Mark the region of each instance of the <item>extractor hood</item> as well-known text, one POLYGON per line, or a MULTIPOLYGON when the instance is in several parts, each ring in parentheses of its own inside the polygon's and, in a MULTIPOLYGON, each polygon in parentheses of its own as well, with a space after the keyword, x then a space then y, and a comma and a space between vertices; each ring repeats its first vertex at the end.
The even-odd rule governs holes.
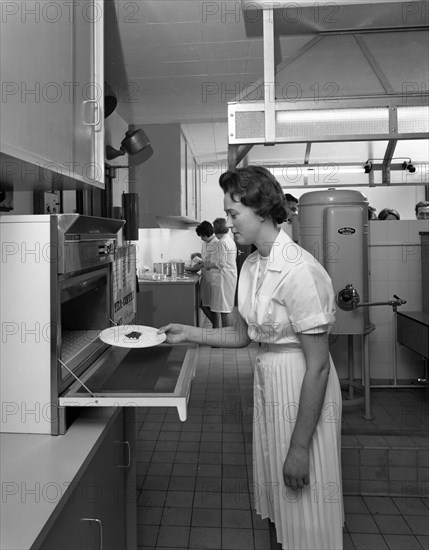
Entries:
POLYGON ((187 229, 198 226, 200 222, 188 216, 166 215, 164 216, 155 216, 155 219, 158 224, 160 228, 175 229, 187 229))
MULTIPOLYGON (((355 13, 359 3, 339 2, 338 6, 342 11, 333 31, 321 22, 318 29, 312 28, 308 42, 276 68, 274 58, 276 33, 287 33, 287 4, 281 2, 243 1, 243 10, 260 8, 260 18, 263 22, 264 54, 264 76, 249 86, 228 106, 229 166, 234 167, 246 156, 252 160, 252 148, 256 145, 272 145, 293 148, 300 143, 302 153, 296 164, 304 168, 319 160, 313 154, 319 144, 325 144, 324 151, 330 151, 325 161, 351 168, 361 165, 363 177, 367 156, 357 159, 342 159, 337 156, 337 144, 355 142, 357 151, 365 150, 358 143, 383 143, 384 149, 368 146, 367 150, 377 149, 377 157, 373 164, 379 171, 379 179, 373 173, 365 176, 365 184, 389 184, 397 181, 392 176, 394 170, 399 170, 412 152, 405 153, 407 142, 419 141, 421 158, 411 158, 419 172, 415 176, 415 184, 427 183, 429 140, 429 27, 416 24, 404 28, 403 10, 406 3, 390 1, 393 15, 388 20, 391 27, 373 28, 369 22, 349 28, 352 22, 350 14, 355 13), (397 153, 397 143, 401 141, 401 158, 397 153)), ((365 7, 359 6, 360 14, 364 14, 365 7)))

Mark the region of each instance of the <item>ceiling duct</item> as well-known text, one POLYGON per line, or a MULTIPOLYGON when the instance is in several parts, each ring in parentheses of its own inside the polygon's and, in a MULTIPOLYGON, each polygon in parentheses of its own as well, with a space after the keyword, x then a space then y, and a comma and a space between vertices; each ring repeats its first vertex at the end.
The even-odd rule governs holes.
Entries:
MULTIPOLYGON (((397 142, 411 140, 427 141, 429 122, 428 28, 423 26, 403 28, 403 22, 399 16, 390 20, 391 28, 350 30, 349 15, 356 8, 343 1, 341 14, 345 18, 334 31, 321 28, 306 44, 277 66, 274 58, 277 24, 280 14, 285 18, 285 11, 274 9, 279 5, 286 9, 281 1, 273 3, 256 0, 249 3, 249 9, 259 6, 262 10, 264 45, 264 76, 246 88, 234 101, 228 104, 228 164, 232 169, 246 156, 254 145, 302 144, 304 153, 300 162, 304 167, 318 161, 313 156, 313 150, 324 144, 344 142, 386 143, 386 164, 389 165, 397 142)), ((331 158, 326 160, 341 166, 341 160, 334 156, 338 148, 334 145, 330 148, 331 158)), ((383 169, 383 184, 390 184, 390 170, 383 169)), ((427 163, 427 154, 417 161, 427 163)), ((400 15, 401 2, 394 6, 400 15)), ((367 155, 359 160, 363 168, 367 155)))

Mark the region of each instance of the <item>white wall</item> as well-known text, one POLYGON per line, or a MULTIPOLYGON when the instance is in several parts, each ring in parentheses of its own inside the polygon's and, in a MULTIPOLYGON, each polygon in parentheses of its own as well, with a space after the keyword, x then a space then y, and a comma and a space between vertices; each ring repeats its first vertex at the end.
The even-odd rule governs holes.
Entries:
POLYGON ((0 216, 7 215, 29 214, 33 213, 33 191, 22 191, 18 192, 13 192, 13 210, 6 212, 0 212, 0 216))
MULTIPOLYGON (((419 231, 429 231, 429 220, 406 220, 378 221, 369 222, 369 266, 370 270, 369 287, 369 302, 385 302, 393 299, 394 294, 405 300, 406 304, 398 307, 398 311, 421 311, 422 307, 421 245, 419 231)), ((396 343, 396 316, 391 306, 374 306, 369 309, 370 320, 375 326, 375 330, 369 335, 370 372, 372 383, 391 384, 396 374, 399 383, 413 381, 424 376, 424 362, 417 354, 396 343)), ((347 336, 342 336, 330 347, 340 378, 348 378, 347 336)), ((358 337, 355 337, 355 378, 361 378, 361 349, 358 337)))
POLYGON ((141 269, 148 268, 151 272, 153 268, 153 263, 177 260, 190 261, 190 254, 201 250, 201 240, 196 233, 194 227, 187 229, 166 229, 156 228, 139 230, 139 240, 137 244, 137 270, 139 274, 141 269))
POLYGON ((225 217, 225 214, 223 206, 223 192, 219 185, 219 178, 222 173, 227 170, 227 160, 224 161, 205 163, 201 166, 201 220, 206 220, 211 222, 218 217, 225 217))

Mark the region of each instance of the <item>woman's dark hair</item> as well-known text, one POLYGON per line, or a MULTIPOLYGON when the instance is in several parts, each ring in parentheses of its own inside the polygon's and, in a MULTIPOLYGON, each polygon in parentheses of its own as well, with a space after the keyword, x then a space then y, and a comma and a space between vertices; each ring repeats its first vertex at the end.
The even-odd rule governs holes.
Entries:
POLYGON ((206 221, 201 222, 196 228, 196 232, 198 236, 210 237, 214 234, 214 230, 212 224, 208 221, 204 220, 206 221))
POLYGON ((288 216, 284 204, 284 195, 281 186, 270 172, 266 168, 259 166, 251 165, 246 167, 228 171, 222 174, 219 179, 219 183, 224 193, 229 193, 233 200, 253 209, 256 214, 266 219, 270 218, 277 224, 284 222, 288 216))
POLYGON ((284 198, 285 196, 285 200, 289 202, 293 202, 297 203, 300 201, 292 195, 288 193, 285 193, 284 198))
POLYGON ((389 214, 395 216, 397 220, 400 220, 400 216, 397 210, 393 209, 385 208, 380 211, 378 217, 379 220, 385 220, 389 214))
POLYGON ((417 217, 419 209, 423 207, 428 207, 429 205, 429 201, 419 201, 415 206, 415 211, 416 217, 417 217))
POLYGON ((216 218, 213 223, 213 227, 215 235, 216 234, 225 234, 229 232, 229 229, 226 224, 226 219, 222 218, 216 218))

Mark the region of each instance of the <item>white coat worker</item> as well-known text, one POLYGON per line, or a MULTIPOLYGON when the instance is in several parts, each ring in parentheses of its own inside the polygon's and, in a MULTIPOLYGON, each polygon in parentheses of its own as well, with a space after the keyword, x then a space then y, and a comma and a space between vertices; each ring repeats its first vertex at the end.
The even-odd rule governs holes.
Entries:
POLYGON ((218 240, 214 232, 212 224, 208 221, 202 221, 196 228, 196 232, 203 242, 201 255, 202 257, 202 270, 199 284, 200 286, 199 290, 200 306, 201 309, 212 324, 213 328, 220 328, 221 317, 219 313, 214 313, 211 309, 212 292, 211 271, 207 266, 212 265, 217 254, 217 246, 218 240))
POLYGON ((219 313, 221 317, 221 326, 225 327, 233 325, 233 318, 232 314, 234 306, 234 302, 237 283, 237 267, 236 263, 237 253, 237 247, 224 218, 216 218, 213 223, 214 232, 218 240, 217 246, 218 252, 215 258, 215 266, 211 270, 211 274, 212 294, 210 307, 212 312, 219 313))

